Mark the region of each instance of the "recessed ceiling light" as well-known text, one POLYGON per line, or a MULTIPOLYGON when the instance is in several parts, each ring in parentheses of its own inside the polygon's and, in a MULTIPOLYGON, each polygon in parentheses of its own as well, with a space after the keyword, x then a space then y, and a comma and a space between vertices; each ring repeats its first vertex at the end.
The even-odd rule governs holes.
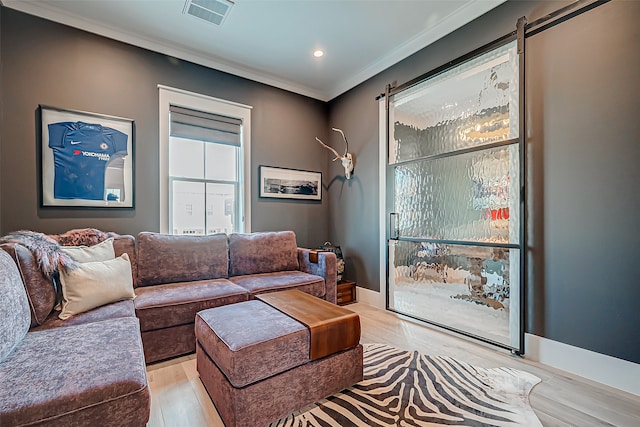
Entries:
POLYGON ((317 58, 319 58, 323 56, 324 54, 325 53, 321 50, 316 50, 313 52, 313 56, 317 58))

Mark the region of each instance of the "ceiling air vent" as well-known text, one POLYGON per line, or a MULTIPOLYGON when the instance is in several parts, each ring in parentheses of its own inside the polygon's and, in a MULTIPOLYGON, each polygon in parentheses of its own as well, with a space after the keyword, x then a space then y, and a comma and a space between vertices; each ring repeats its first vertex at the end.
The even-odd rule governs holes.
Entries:
POLYGON ((219 26, 223 23, 234 3, 232 1, 224 0, 187 0, 182 14, 187 14, 204 20, 219 26))

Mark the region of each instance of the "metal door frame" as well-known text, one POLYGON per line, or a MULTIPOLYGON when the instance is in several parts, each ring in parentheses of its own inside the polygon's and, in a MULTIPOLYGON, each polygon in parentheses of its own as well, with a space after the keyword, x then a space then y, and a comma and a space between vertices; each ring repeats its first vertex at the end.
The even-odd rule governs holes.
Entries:
POLYGON ((521 200, 522 208, 520 225, 522 241, 521 260, 521 293, 520 297, 521 303, 520 317, 521 327, 521 348, 512 350, 516 355, 524 354, 524 333, 527 309, 526 304, 527 298, 524 292, 531 284, 526 282, 528 265, 527 260, 529 248, 527 238, 527 204, 526 165, 525 134, 526 130, 525 65, 525 39, 537 34, 607 3, 612 0, 578 0, 573 3, 558 9, 529 23, 522 17, 518 20, 516 30, 490 43, 399 86, 394 82, 386 86, 385 91, 375 98, 379 101, 384 97, 385 109, 387 110, 386 121, 380 124, 380 155, 379 168, 381 175, 379 180, 382 196, 379 204, 380 218, 380 240, 381 244, 380 253, 381 271, 380 277, 381 281, 380 285, 385 287, 385 303, 388 308, 389 297, 388 282, 389 277, 388 264, 389 254, 388 250, 389 226, 387 219, 386 198, 386 169, 388 165, 388 143, 389 135, 388 108, 390 95, 400 90, 441 73, 459 64, 496 47, 506 39, 516 37, 518 41, 518 53, 522 52, 520 58, 519 66, 520 80, 520 136, 522 140, 520 145, 522 190, 521 200))
POLYGON ((527 273, 526 258, 527 254, 526 233, 526 158, 525 135, 526 126, 525 107, 525 84, 524 80, 525 62, 524 37, 526 20, 523 16, 517 21, 516 30, 502 37, 399 86, 392 84, 386 86, 384 95, 386 115, 385 180, 385 201, 385 223, 386 277, 385 308, 389 311, 440 327, 460 334, 510 350, 514 353, 520 355, 524 354, 525 306, 525 280, 527 273), (520 209, 519 244, 501 244, 478 242, 468 242, 437 239, 419 239, 403 238, 402 241, 418 241, 469 246, 488 246, 520 250, 519 305, 519 318, 518 343, 514 346, 508 345, 430 320, 423 319, 392 309, 389 304, 389 277, 390 273, 389 264, 389 240, 396 240, 392 236, 389 203, 393 196, 386 191, 389 179, 393 179, 392 174, 388 173, 388 169, 396 165, 389 165, 389 146, 390 132, 389 111, 390 97, 416 85, 443 73, 517 39, 519 94, 518 104, 519 118, 519 134, 517 138, 497 142, 454 152, 423 157, 418 160, 441 158, 513 144, 517 141, 519 149, 520 209))

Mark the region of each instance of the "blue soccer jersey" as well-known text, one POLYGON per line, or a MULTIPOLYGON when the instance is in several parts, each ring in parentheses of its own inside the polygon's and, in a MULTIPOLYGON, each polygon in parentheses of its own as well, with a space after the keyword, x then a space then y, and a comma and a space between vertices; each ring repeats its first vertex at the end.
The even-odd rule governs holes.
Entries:
POLYGON ((54 187, 54 199, 72 199, 105 200, 105 174, 107 166, 112 159, 127 156, 127 135, 117 130, 97 124, 92 124, 81 122, 61 122, 48 125, 49 135, 49 147, 53 149, 55 170, 54 187))

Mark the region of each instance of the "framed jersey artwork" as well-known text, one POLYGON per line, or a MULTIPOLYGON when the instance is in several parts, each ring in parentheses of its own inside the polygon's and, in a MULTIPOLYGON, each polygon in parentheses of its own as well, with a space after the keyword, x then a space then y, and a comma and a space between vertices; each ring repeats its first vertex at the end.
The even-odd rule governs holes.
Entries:
POLYGON ((39 131, 41 170, 41 207, 120 208, 134 208, 134 155, 135 125, 134 120, 88 112, 75 111, 40 105, 39 109, 41 126, 39 131))

